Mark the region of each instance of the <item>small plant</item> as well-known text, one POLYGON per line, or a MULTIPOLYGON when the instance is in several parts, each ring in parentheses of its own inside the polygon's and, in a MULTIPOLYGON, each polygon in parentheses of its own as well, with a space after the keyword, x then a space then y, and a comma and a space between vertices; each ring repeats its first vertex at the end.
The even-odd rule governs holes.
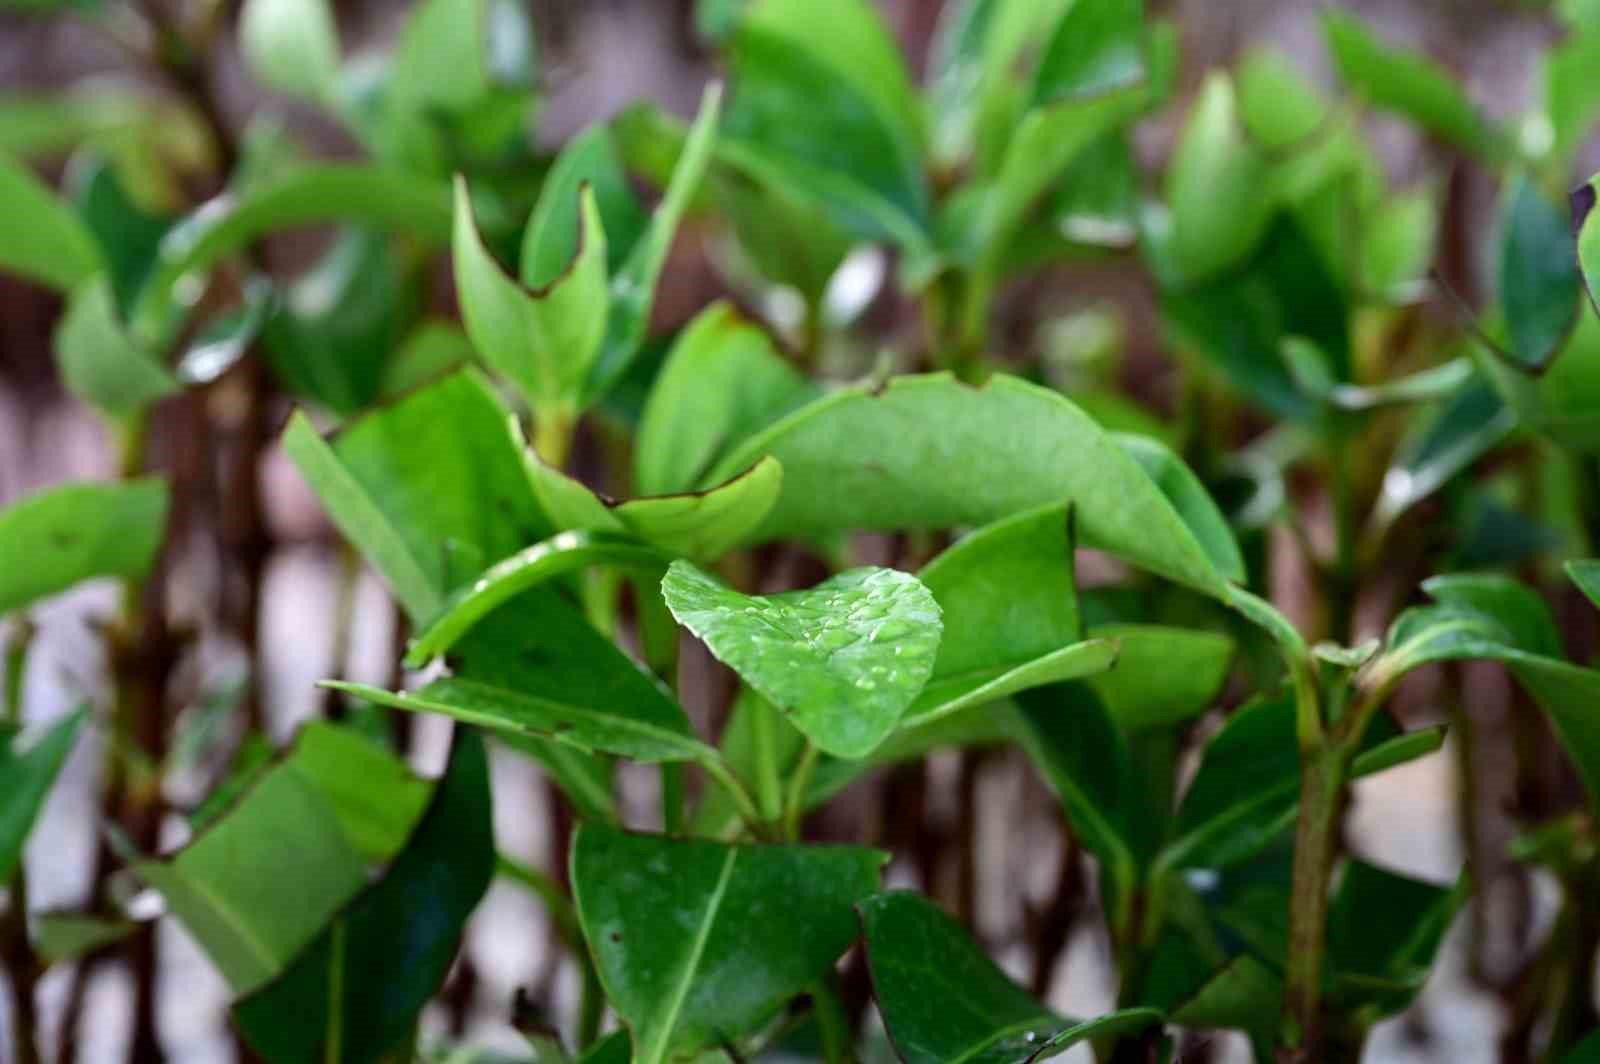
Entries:
POLYGON ((86 983, 100 962, 125 959, 135 984, 129 1059, 161 1060, 157 919, 174 917, 226 982, 241 1055, 277 1062, 491 1061, 461 1034, 474 1010, 521 1032, 515 1061, 884 1060, 1029 1064, 1078 1048, 1109 1064, 1208 1057, 1193 1032, 1236 1031, 1259 1061, 1356 1061, 1375 1026, 1414 1007, 1463 911, 1465 956, 1505 1004, 1504 1059, 1583 1064, 1600 1052, 1600 671, 1590 667, 1600 554, 1600 177, 1560 199, 1600 114, 1600 24, 1585 4, 1561 4, 1529 113, 1491 121, 1444 68, 1332 7, 1319 20, 1344 95, 1331 99, 1266 51, 1184 81, 1177 27, 1134 0, 949 0, 922 81, 868 0, 699 0, 693 26, 720 69, 687 125, 647 102, 579 132, 546 158, 530 136, 543 89, 542 36, 514 0, 422 0, 385 55, 350 56, 327 0, 171 5, 109 1, 56 13, 95 26, 169 91, 0 96, 0 268, 61 297, 52 339, 59 382, 99 420, 116 451, 116 478, 54 486, 0 510, 5 696, 0 735, 0 946, 13 998, 9 1051, 22 1064, 77 1059, 86 983), (270 706, 261 620, 273 543, 261 470, 280 445, 330 521, 341 561, 325 702, 289 737, 270 706), (981 933, 976 896, 1021 891, 981 865, 975 779, 1008 749, 1055 795, 1061 855, 1054 902, 1031 906, 1023 963, 981 933), (1439 753, 1454 732, 1467 862, 1454 882, 1426 882, 1366 857, 1341 830, 1357 781, 1439 753), (577 992, 474 1003, 465 928, 496 879, 537 898, 577 992), (80 734, 101 737, 99 844, 81 905, 30 907, 25 843, 80 734), (25 729, 42 600, 99 578, 120 583, 121 604, 96 622, 107 665, 73 712, 25 729), (1160 399, 1120 367, 1124 307, 1059 307, 1029 294, 1103 265, 1136 275, 1153 297, 1174 386, 1160 399), (1510 849, 1480 846, 1472 744, 1513 740, 1572 778, 1556 800, 1527 806, 1510 849), (258 85, 347 135, 358 161, 321 160, 266 111, 241 130, 224 121, 206 53, 231 34, 258 85), (1485 173, 1499 188, 1498 224, 1461 226, 1459 189, 1392 185, 1364 122, 1385 111, 1422 134, 1430 160, 1485 173), (1490 878, 1539 870, 1560 889, 1552 927, 1523 937, 1513 976, 1481 971, 1490 878), (1064 1016, 1048 1002, 1069 930, 1093 924, 1110 944, 1115 1004, 1101 1016, 1064 1016), (541 869, 504 851, 494 814, 523 816, 528 797, 491 784, 494 757, 529 759, 550 785, 553 861, 541 869), (382 577, 403 638, 390 682, 358 682, 344 671, 362 569, 382 577), (691 229, 724 296, 666 328, 655 297, 691 229), (1509 677, 1516 735, 1494 732, 1472 713, 1464 663, 1509 677), (413 772, 412 715, 453 720, 441 772, 413 772), (1133 144, 1140 122, 1176 108, 1182 129, 1158 171, 1133 144), (68 970, 57 1045, 44 1037, 40 980, 68 970), (273 256, 279 236, 314 226, 313 262, 297 273, 273 256), (939 827, 926 797, 953 759, 955 827, 939 827), (1478 246, 1494 265, 1486 298, 1469 288, 1478 246), (879 813, 862 824, 836 815, 863 794, 879 813), (908 324, 884 329, 871 305, 904 307, 908 324), (243 668, 215 668, 219 641, 243 668))

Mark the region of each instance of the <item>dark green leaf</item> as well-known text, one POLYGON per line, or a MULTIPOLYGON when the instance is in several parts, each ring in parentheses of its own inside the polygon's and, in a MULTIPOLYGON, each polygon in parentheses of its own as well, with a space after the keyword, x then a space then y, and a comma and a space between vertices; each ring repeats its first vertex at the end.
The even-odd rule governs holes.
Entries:
POLYGON ((521 283, 536 288, 551 284, 567 269, 580 249, 580 190, 586 186, 591 189, 606 238, 607 275, 619 272, 650 222, 634 195, 618 155, 610 129, 599 124, 583 131, 566 144, 541 186, 539 198, 525 229, 520 258, 521 283))
POLYGON ((733 83, 726 135, 759 179, 801 189, 831 210, 842 224, 864 236, 886 237, 914 246, 925 242, 928 193, 921 172, 921 126, 916 99, 899 50, 870 4, 857 0, 755 0, 742 16, 731 44, 730 71, 733 83))
POLYGON ((1574 190, 1571 196, 1572 228, 1576 236, 1576 244, 1579 267, 1590 299, 1591 306, 1600 316, 1600 211, 1595 210, 1597 195, 1600 191, 1600 175, 1574 190))
POLYGON ((318 264, 288 287, 265 324, 262 350, 280 379, 294 392, 311 399, 342 415, 353 415, 370 405, 382 393, 389 367, 418 299, 391 241, 386 235, 364 230, 346 230, 318 264))
POLYGON ((1095 96, 1141 83, 1146 76, 1143 42, 1144 24, 1142 0, 1081 0, 1068 6, 1044 49, 1034 76, 1033 106, 1047 106, 1066 99, 1095 96))
POLYGON ((573 844, 571 876, 580 920, 608 998, 631 1028, 636 1064, 659 1064, 738 1037, 764 1021, 827 972, 858 934, 852 906, 876 890, 884 855, 861 848, 806 846, 741 846, 633 835, 587 823, 580 827, 573 844))
POLYGON ((787 713, 791 721, 823 751, 843 758, 861 758, 886 739, 931 675, 942 632, 939 606, 927 588, 911 575, 887 569, 857 569, 842 573, 808 590, 759 597, 732 591, 689 563, 673 562, 661 587, 672 614, 756 690, 787 713))
POLYGON ((1161 1014, 1153 1009, 1130 1009, 1085 1022, 1066 1019, 1052 1012, 1009 979, 951 918, 927 899, 906 890, 876 894, 859 904, 875 997, 897 1055, 909 1064, 1029 1064, 1047 1059, 1091 1038, 1113 1038, 1161 1024, 1161 1014))
POLYGON ((100 577, 139 578, 149 571, 164 538, 168 500, 166 485, 157 479, 144 479, 118 484, 72 484, 41 492, 0 511, 0 614, 26 606, 38 599, 61 592, 86 579, 100 577))
POLYGON ((701 760, 712 751, 695 738, 683 710, 659 686, 550 588, 532 588, 491 612, 456 642, 448 658, 453 673, 413 691, 392 692, 356 684, 332 683, 327 685, 391 708, 440 714, 495 730, 554 739, 584 752, 603 751, 646 762, 701 760))
POLYGON ((1361 1009, 1371 1019, 1391 1015, 1410 1007, 1431 972, 1436 953, 1446 931, 1469 893, 1465 877, 1452 887, 1439 886, 1407 877, 1355 859, 1345 865, 1329 911, 1328 937, 1336 994, 1346 1008, 1361 1009))
POLYGON ((1560 350, 1571 331, 1580 308, 1579 276, 1569 221, 1559 207, 1548 200, 1529 176, 1520 174, 1506 189, 1498 265, 1498 288, 1509 340, 1508 352, 1516 359, 1520 368, 1536 372, 1547 366, 1560 350))
POLYGON ((447 651, 484 616, 520 594, 564 574, 600 564, 659 575, 671 559, 656 550, 630 540, 585 532, 563 532, 493 565, 473 583, 457 592, 446 605, 445 610, 417 635, 408 650, 406 662, 411 668, 420 668, 432 658, 447 651))
POLYGON ((294 168, 234 193, 226 193, 201 206, 162 240, 160 261, 143 295, 134 323, 141 333, 161 327, 175 284, 187 274, 202 272, 265 234, 323 222, 333 221, 405 231, 433 244, 445 245, 451 234, 451 204, 447 188, 394 171, 362 164, 320 164, 294 168))
POLYGON ((1600 608, 1600 561, 1592 560, 1579 560, 1566 563, 1565 568, 1568 576, 1591 602, 1600 608))
POLYGON ((443 979, 453 959, 461 929, 489 885, 495 860, 488 762, 480 737, 469 729, 460 729, 432 803, 383 877, 356 897, 281 975, 235 1004, 234 1015, 247 1040, 270 1061, 319 1061, 349 1064, 376 1062, 413 1037, 418 1016, 443 979))
POLYGON ((9 730, 0 734, 0 883, 9 883, 21 860, 25 843, 44 802, 72 747, 87 714, 83 709, 64 717, 23 751, 17 734, 9 730))

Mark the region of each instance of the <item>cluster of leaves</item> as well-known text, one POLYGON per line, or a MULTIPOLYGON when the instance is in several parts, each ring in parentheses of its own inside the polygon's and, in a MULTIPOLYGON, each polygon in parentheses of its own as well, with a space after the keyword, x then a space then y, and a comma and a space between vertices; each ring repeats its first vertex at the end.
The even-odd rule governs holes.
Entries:
MULTIPOLYGON (((195 105, 94 92, 0 104, 0 266, 65 296, 54 347, 61 380, 124 440, 126 479, 46 490, 0 513, 0 610, 14 617, 0 758, 0 875, 30 957, 67 963, 149 931, 129 907, 27 914, 18 869, 24 841, 85 720, 103 720, 114 752, 137 737, 141 588, 161 577, 170 487, 142 473, 144 433, 163 401, 259 363, 299 406, 281 442, 340 534, 386 582, 411 631, 398 690, 333 680, 346 718, 308 724, 282 753, 251 734, 167 857, 123 824, 104 825, 121 865, 157 893, 229 983, 237 1031, 265 1060, 373 1061, 455 1051, 418 1041, 419 1016, 450 970, 463 926, 497 873, 535 889, 585 978, 581 1008, 531 1031, 525 1060, 739 1060, 771 1054, 1023 1063, 1088 1043, 1106 1060, 1168 1059, 1177 1029, 1243 1031, 1261 1060, 1353 1060, 1374 1023, 1410 1008, 1472 883, 1428 883, 1341 852, 1338 825, 1352 781, 1436 752, 1445 727, 1403 728, 1386 707, 1406 673, 1445 661, 1498 661, 1545 714, 1589 800, 1520 840, 1518 853, 1555 871, 1575 926, 1599 926, 1600 673, 1569 657, 1538 577, 1600 545, 1594 462, 1600 442, 1600 182, 1557 201, 1600 109, 1600 13, 1572 2, 1533 109, 1514 125, 1491 122, 1442 68, 1331 9, 1321 27, 1347 96, 1328 99, 1279 56, 1257 52, 1199 82, 1165 171, 1144 174, 1133 133, 1178 97, 1178 33, 1135 0, 951 0, 922 86, 867 0, 701 0, 696 25, 727 71, 688 126, 646 103, 583 131, 547 160, 530 147, 541 73, 534 27, 513 0, 423 0, 387 57, 346 61, 327 0, 246 0, 236 32, 259 83, 337 122, 366 153, 360 163, 313 160, 276 124, 232 137, 195 105), (1119 979, 1116 1012, 1062 1017, 1010 978, 934 900, 884 884, 887 852, 806 841, 807 816, 863 777, 944 748, 1022 749, 1094 863, 1119 979), (1001 296, 1015 280, 1104 259, 1143 267, 1185 386, 1176 422, 1117 386, 1116 345, 1098 311, 1039 329, 1046 355, 1013 376, 995 359, 1001 296), (1492 298, 1431 316, 1443 188, 1392 188, 1362 125, 1369 109, 1396 113, 1502 188, 1492 298), (127 584, 111 712, 90 706, 25 739, 20 695, 32 604, 91 578, 127 584), (568 867, 546 875, 496 854, 486 739, 537 762, 577 818, 568 867), (695 219, 732 294, 660 341, 650 334, 655 291, 684 219, 695 219), (921 310, 923 332, 870 363, 859 300, 838 291, 862 247, 890 251, 896 295, 921 310), (737 696, 715 735, 695 727, 677 662, 686 633, 737 676, 737 696), (414 776, 382 727, 387 708, 459 721, 443 775, 414 776), (1317 615, 1303 632, 1258 591, 1278 583, 1270 535, 1294 533, 1317 615), (1432 598, 1397 613, 1384 638, 1357 644, 1356 607, 1381 573, 1432 598), (309 224, 335 227, 321 259, 287 282, 267 267, 262 240, 309 224), (660 773, 659 822, 626 822, 615 781, 623 760, 660 773), (885 1040, 844 992, 839 965, 859 945, 885 1040), (812 586, 768 592, 772 557, 805 558, 832 573, 812 586), (220 165, 225 189, 185 210, 182 176, 220 165), (425 295, 441 260, 454 278, 459 323, 425 295), (861 532, 893 544, 897 567, 859 566, 861 532), (73 150, 59 194, 24 163, 73 150), (1078 586, 1083 550, 1099 553, 1094 586, 1078 586)), ((1547 1059, 1592 1059, 1594 942, 1551 934, 1531 999, 1547 1059)), ((1600 563, 1575 561, 1571 581, 1600 604, 1600 563)))

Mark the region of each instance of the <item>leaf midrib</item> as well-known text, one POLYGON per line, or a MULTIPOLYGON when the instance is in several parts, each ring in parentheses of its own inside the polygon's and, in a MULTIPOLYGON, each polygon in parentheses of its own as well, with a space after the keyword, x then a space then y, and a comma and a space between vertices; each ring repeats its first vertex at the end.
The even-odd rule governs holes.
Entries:
POLYGON ((656 1028, 659 1032, 654 1045, 644 1050, 641 1056, 642 1064, 660 1064, 665 1058, 676 1026, 720 909, 740 852, 739 848, 729 848, 716 885, 708 899, 677 985, 672 992, 665 1011, 656 1023, 656 1028))

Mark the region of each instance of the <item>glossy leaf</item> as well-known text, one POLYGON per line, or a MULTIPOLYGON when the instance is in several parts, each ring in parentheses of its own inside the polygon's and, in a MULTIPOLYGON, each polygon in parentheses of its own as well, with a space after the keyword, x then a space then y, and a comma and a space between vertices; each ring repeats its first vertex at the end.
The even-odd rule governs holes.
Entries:
POLYGON ((624 539, 584 532, 563 532, 491 566, 476 581, 454 594, 443 611, 412 641, 405 660, 410 667, 419 668, 435 656, 447 652, 469 629, 495 609, 520 594, 559 577, 597 564, 659 575, 671 559, 652 548, 624 539))
POLYGON ((580 481, 529 455, 528 462, 534 488, 549 518, 562 528, 628 535, 670 554, 712 560, 747 539, 761 524, 778 500, 783 480, 782 466, 774 459, 763 459, 733 478, 706 491, 644 497, 618 503, 603 499, 580 481))
POLYGON ((1017 1064, 1046 1060, 1084 1041, 1136 1033, 1162 1023, 1162 1015, 1154 1009, 1129 1009, 1090 1021, 1076 1021, 1058 1016, 1010 980, 950 917, 928 900, 907 890, 874 895, 859 904, 875 998, 898 1057, 910 1064, 1017 1064))
POLYGON ((600 353, 605 334, 607 305, 606 238, 593 193, 581 192, 581 222, 576 252, 563 271, 542 292, 526 289, 504 273, 483 244, 475 225, 464 179, 458 177, 455 188, 455 232, 453 250, 455 277, 467 332, 484 361, 515 384, 540 414, 548 407, 576 410, 579 392, 600 353))
POLYGON ((631 1029, 637 1064, 661 1064, 738 1036, 754 1028, 830 970, 858 933, 852 906, 876 890, 884 855, 857 847, 745 846, 629 834, 587 823, 580 827, 573 844, 571 877, 580 921, 608 998, 631 1029))
POLYGON ((1507 350, 1522 369, 1536 372, 1544 368, 1556 355, 1570 333, 1580 307, 1579 276, 1568 219, 1556 204, 1549 202, 1532 179, 1525 175, 1517 177, 1507 190, 1498 263, 1498 286, 1509 342, 1507 350))
POLYGON ((1034 105, 1048 105, 1067 98, 1092 96, 1141 83, 1146 76, 1143 40, 1145 31, 1142 0, 1081 0, 1068 6, 1044 49, 1034 76, 1033 97, 1034 105))
POLYGON ((237 993, 260 988, 288 967, 340 908, 365 888, 370 862, 391 856, 403 843, 426 802, 426 785, 412 778, 394 757, 355 734, 320 723, 307 726, 289 757, 262 776, 232 810, 171 859, 134 858, 133 871, 162 894, 169 911, 178 917, 237 993), (282 875, 285 867, 300 870, 295 876, 282 875))
POLYGON ((1497 131, 1482 117, 1453 77, 1431 59, 1406 49, 1384 44, 1360 19, 1344 11, 1330 8, 1321 13, 1324 37, 1340 77, 1371 104, 1409 118, 1455 146, 1473 154, 1494 158, 1500 150, 1497 131))
POLYGON ((493 611, 456 642, 449 656, 452 673, 413 691, 392 692, 359 684, 333 683, 326 685, 381 705, 417 712, 436 713, 495 730, 555 740, 584 752, 602 751, 645 762, 703 760, 711 751, 694 736, 684 712, 656 683, 549 588, 533 588, 493 611))
POLYGON ((101 251, 93 236, 71 209, 25 167, 0 154, 0 205, 9 220, 5 241, 0 242, 0 268, 61 291, 73 290, 103 268, 101 251))
POLYGON ((17 733, 9 727, 0 733, 0 882, 9 884, 21 861, 25 844, 53 784, 63 766, 86 716, 86 711, 78 710, 64 717, 23 749, 17 733))
POLYGON ((650 495, 692 490, 700 482, 720 452, 817 396, 817 387, 784 360, 761 328, 744 320, 732 306, 719 302, 698 315, 675 341, 649 395, 639 429, 636 476, 640 491, 650 495))
POLYGON ((747 596, 728 588, 687 562, 674 562, 662 584, 664 597, 675 618, 705 643, 712 652, 778 708, 823 751, 841 757, 863 757, 889 735, 931 675, 941 635, 940 610, 930 591, 911 575, 885 569, 850 569, 810 589, 769 596, 747 596))
POLYGON ((1375 521, 1387 524, 1429 496, 1504 440, 1515 428, 1517 417, 1485 379, 1475 375, 1434 412, 1419 420, 1401 442, 1383 482, 1375 510, 1375 521))
POLYGON ((270 1061, 377 1062, 413 1036, 418 1016, 447 974, 464 924, 490 884, 495 858, 488 762, 480 737, 465 728, 457 733, 447 767, 427 810, 382 878, 359 894, 280 976, 235 1004, 234 1015, 247 1040, 270 1061))
POLYGON ((0 511, 0 614, 25 607, 37 600, 63 591, 84 580, 100 577, 136 579, 149 572, 165 535, 168 495, 165 484, 153 478, 115 484, 84 483, 62 486, 32 495, 0 511))
POLYGON ((1002 375, 975 389, 939 374, 895 378, 880 390, 846 389, 806 406, 724 455, 707 479, 711 481, 768 453, 784 466, 784 492, 761 529, 760 538, 860 529, 940 528, 983 524, 1022 510, 1069 500, 1074 506, 1081 540, 1165 577, 1215 595, 1224 595, 1230 578, 1139 463, 1086 415, 1058 393, 1002 375), (943 471, 938 479, 925 475, 932 468, 943 471))
POLYGON ((256 77, 271 89, 316 100, 326 98, 333 88, 339 70, 339 39, 331 8, 325 0, 247 0, 239 14, 239 41, 246 60, 256 77))
POLYGON ((451 375, 351 424, 330 442, 323 440, 303 414, 293 418, 285 435, 285 448, 316 492, 333 521, 381 573, 416 624, 426 624, 440 612, 450 592, 474 579, 484 568, 549 535, 551 530, 526 477, 519 442, 508 427, 510 416, 484 380, 471 370, 451 375))

